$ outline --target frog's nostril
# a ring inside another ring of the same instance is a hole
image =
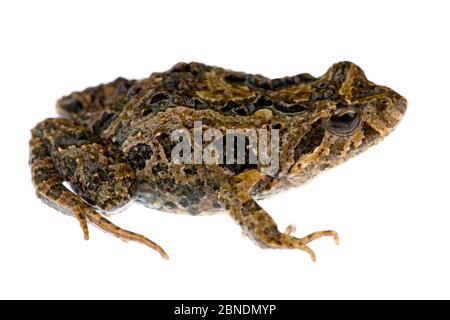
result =
[[[395,105],[398,110],[403,114],[406,112],[407,106],[407,100],[405,98],[401,97],[402,98],[395,99]]]

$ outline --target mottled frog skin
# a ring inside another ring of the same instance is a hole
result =
[[[305,73],[277,79],[227,70],[198,63],[179,63],[166,72],[153,74],[146,79],[138,81],[119,78],[112,82],[67,95],[58,101],[57,110],[61,118],[50,118],[39,123],[33,128],[30,143],[30,163],[33,181],[39,198],[52,207],[76,218],[82,227],[85,239],[88,239],[88,222],[121,238],[141,242],[157,250],[164,257],[168,256],[159,245],[143,236],[120,228],[105,218],[102,213],[117,211],[133,200],[161,210],[194,215],[206,213],[226,212],[238,223],[249,238],[262,248],[296,248],[308,252],[314,261],[316,257],[307,243],[322,236],[332,236],[337,241],[337,233],[331,230],[315,232],[305,237],[292,236],[292,226],[282,233],[272,218],[256,201],[284,189],[301,185],[323,171],[345,161],[379,142],[394,129],[406,110],[407,100],[392,90],[369,81],[358,66],[350,62],[341,62],[333,65],[323,76],[317,78]],[[262,174],[261,164],[176,164],[171,161],[171,151],[175,144],[170,137],[173,130],[186,129],[192,132],[195,121],[201,120],[204,129],[250,128],[277,129],[280,136],[279,169],[271,175]],[[73,190],[64,187],[63,182],[68,182]]]

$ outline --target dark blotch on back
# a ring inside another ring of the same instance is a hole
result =
[[[186,166],[183,170],[186,175],[197,175],[198,171],[196,166],[194,165],[186,165]]]
[[[278,78],[276,79],[272,79],[271,82],[271,89],[274,90],[275,90],[282,87],[286,86],[290,84],[288,80],[287,82],[287,78]]]
[[[304,74],[299,74],[295,76],[271,79],[263,78],[258,78],[251,75],[247,75],[246,78],[247,83],[251,85],[260,89],[267,90],[277,90],[291,85],[295,85],[303,83],[306,83],[317,80],[314,77],[306,73],[302,73]]]
[[[151,98],[149,102],[150,104],[154,104],[163,101],[167,101],[169,99],[169,95],[165,93],[155,93]]]
[[[191,107],[197,109],[206,108],[207,106],[207,104],[203,101],[197,98],[193,98],[193,97],[188,96],[186,97],[185,97],[184,101],[186,105],[186,106]]]
[[[265,96],[261,96],[259,97],[258,97],[255,103],[257,106],[266,107],[266,106],[270,106],[274,103],[273,102],[269,97]]]
[[[356,81],[352,89],[352,95],[356,98],[363,98],[377,94],[381,93],[382,91],[381,87],[374,85],[368,83],[364,81]]]
[[[70,130],[58,136],[55,142],[57,147],[61,147],[63,148],[68,147],[73,145],[77,146],[81,146],[88,143],[93,142],[89,139],[90,137],[87,133],[80,130]]]
[[[275,109],[284,113],[290,113],[288,114],[295,113],[299,113],[308,110],[308,106],[306,102],[301,103],[289,104],[285,102],[281,101],[275,104]]]
[[[116,117],[116,114],[112,112],[104,112],[102,116],[100,120],[99,120],[94,124],[93,129],[96,134],[101,135],[103,132],[111,123]]]
[[[133,169],[138,170],[143,169],[145,166],[145,161],[150,158],[152,154],[152,150],[150,146],[144,143],[139,143],[131,148],[128,153],[127,157],[129,162]]]
[[[194,76],[200,76],[205,72],[211,70],[211,67],[203,64],[201,63],[197,63],[193,62],[189,63],[180,62],[173,66],[169,71],[169,73],[171,73],[175,75],[175,77],[177,73],[189,73],[193,75]]]
[[[172,67],[169,71],[170,72],[176,73],[185,72],[189,72],[191,71],[191,67],[190,64],[185,63],[181,62],[182,63],[178,63]]]
[[[237,108],[233,109],[233,112],[238,115],[243,116],[249,115],[250,114],[255,110],[255,106],[253,104],[249,103],[250,104],[245,104],[241,105]]]
[[[244,115],[245,113],[245,109],[241,109],[246,107],[240,102],[232,100],[231,100],[227,102],[221,110],[223,112],[232,112],[239,115]]]
[[[334,100],[336,100],[338,97],[337,91],[335,83],[330,82],[322,80],[315,84],[315,91],[311,94],[310,99],[312,102],[329,99]]]
[[[168,167],[164,164],[159,163],[152,167],[152,173],[155,175],[157,175],[161,173],[166,173],[168,169]]]
[[[136,96],[143,91],[143,88],[139,85],[133,85],[129,90],[127,94],[127,99],[130,100]]]
[[[301,73],[303,74],[299,74],[291,78],[295,79],[294,80],[294,84],[306,83],[311,82],[316,80],[316,78],[311,75],[307,73]]]
[[[128,80],[124,78],[120,77],[115,80],[114,80],[113,84],[115,87],[115,94],[118,95],[126,94],[134,83],[137,81],[133,80]]]
[[[156,139],[158,142],[163,148],[166,159],[170,161],[171,159],[171,154],[172,150],[175,146],[178,143],[175,141],[171,141],[170,137],[168,133],[162,133],[156,137]]]
[[[61,100],[61,109],[62,109],[69,113],[78,113],[82,111],[83,109],[83,104],[76,98],[72,96],[70,96]]]
[[[246,79],[245,75],[241,74],[227,74],[224,78],[225,81],[229,83],[242,83],[246,81]]]
[[[114,138],[114,142],[115,144],[120,146],[126,139],[127,138],[130,131],[130,126],[123,122],[120,122],[117,126],[115,131]]]
[[[325,133],[325,129],[321,125],[320,121],[316,121],[312,126],[308,132],[303,136],[298,144],[294,150],[294,160],[297,161],[302,155],[311,153],[316,148],[320,145],[324,137]]]

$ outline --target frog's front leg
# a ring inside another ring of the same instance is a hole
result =
[[[338,236],[336,232],[331,230],[315,232],[302,238],[298,238],[290,235],[293,230],[290,228],[284,233],[279,231],[277,225],[271,216],[263,209],[262,209],[252,197],[251,192],[258,182],[265,178],[256,170],[249,170],[232,177],[229,182],[220,188],[219,197],[219,201],[230,214],[233,219],[241,226],[245,234],[258,245],[263,248],[276,248],[299,249],[303,250],[310,254],[312,261],[316,259],[314,252],[306,245],[311,241],[324,236],[332,236],[338,244]]]
[[[124,205],[131,200],[136,189],[136,178],[133,170],[118,150],[94,135],[86,128],[66,119],[47,119],[36,125],[32,130],[32,137],[30,141],[30,162],[33,183],[36,189],[37,196],[50,206],[64,213],[74,216],[80,222],[86,241],[88,237],[87,221],[122,239],[137,241],[144,244],[158,251],[166,259],[167,255],[159,245],[141,235],[123,229],[110,222],[94,209],[93,206],[106,211],[113,210]],[[64,180],[69,182],[76,194],[69,190],[63,184]]]

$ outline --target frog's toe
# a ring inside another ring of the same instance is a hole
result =
[[[74,207],[72,210],[72,213],[76,219],[77,219],[82,230],[83,234],[85,240],[89,240],[89,236],[88,223],[86,217],[83,213],[82,209],[78,207]],[[68,194],[71,192],[67,191]]]
[[[312,241],[322,237],[333,237],[336,244],[339,244],[339,238],[337,232],[332,230],[320,231],[314,232],[302,238],[298,238],[291,236],[291,232],[295,232],[295,226],[289,225],[286,230],[285,233],[281,234],[281,239],[278,240],[279,246],[281,248],[296,248],[304,251],[310,254],[312,261],[316,261],[316,257],[314,252],[306,245]]]
[[[307,246],[303,244],[299,244],[301,245],[297,248],[302,250],[309,254],[312,261],[315,262],[316,260],[316,256],[313,250],[311,249]]]
[[[306,236],[301,238],[302,242],[306,244],[312,241],[322,237],[333,237],[334,240],[337,245],[339,244],[339,237],[336,231],[332,230],[325,230],[327,231],[322,231],[314,232]]]
[[[262,247],[285,249],[299,249],[308,253],[313,261],[316,261],[316,257],[312,249],[307,245],[312,241],[319,238],[326,236],[330,236],[334,238],[337,243],[338,241],[338,237],[336,232],[331,230],[315,232],[302,238],[298,238],[289,234],[294,230],[290,225],[286,231],[291,231],[283,233],[277,231],[273,228],[265,232],[263,237],[262,235],[258,237],[259,243]]]
[[[278,248],[284,248],[299,249],[309,254],[312,261],[315,262],[316,260],[316,256],[313,250],[302,241],[302,239],[291,237],[291,239],[285,243],[285,246],[281,246]]]
[[[296,232],[296,226],[293,224],[289,224],[285,230],[285,232],[283,233],[290,235]]]
[[[100,214],[91,208],[87,206],[86,209],[86,214],[90,222],[98,227],[103,230],[114,235],[120,239],[126,241],[134,241],[145,245],[153,249],[159,253],[164,259],[169,259],[169,257],[162,247],[153,241],[140,234],[123,229],[114,224],[110,221],[105,218]]]

